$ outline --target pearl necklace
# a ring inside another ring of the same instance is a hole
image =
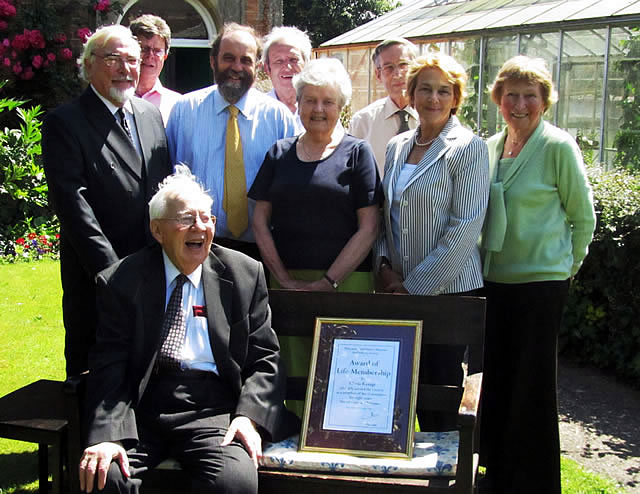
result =
[[[423,147],[429,146],[431,144],[436,140],[438,136],[437,136],[430,140],[424,143],[420,143],[418,140],[418,133],[417,131],[414,135],[414,141],[416,146]]]

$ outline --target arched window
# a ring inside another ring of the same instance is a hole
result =
[[[123,13],[118,20],[119,24],[128,25],[130,21],[143,14],[153,14],[163,18],[171,28],[172,34],[170,55],[166,62],[161,77],[162,82],[169,87],[183,93],[211,84],[212,74],[209,65],[209,46],[217,34],[214,16],[199,0],[129,0],[123,8]]]

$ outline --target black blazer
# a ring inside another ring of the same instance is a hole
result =
[[[63,308],[67,338],[67,372],[72,374],[86,369],[86,354],[94,338],[95,324],[95,275],[119,259],[136,251],[153,240],[149,232],[147,205],[159,182],[171,172],[165,133],[160,113],[152,104],[137,98],[132,99],[133,113],[142,149],[142,158],[138,155],[133,145],[114,117],[89,86],[78,98],[54,110],[45,119],[42,132],[43,160],[49,188],[49,199],[61,223],[61,272],[64,295]]]
[[[128,448],[138,440],[135,411],[147,387],[160,348],[166,291],[162,249],[156,245],[129,256],[98,275],[98,319],[97,342],[90,354],[90,371],[87,391],[88,445],[105,441],[123,441]],[[282,439],[286,434],[284,417],[285,375],[281,366],[277,336],[272,328],[267,289],[262,264],[238,252],[214,245],[203,265],[202,279],[206,303],[210,342],[220,377],[226,383],[236,402],[233,414],[244,415],[255,421],[268,439]]]

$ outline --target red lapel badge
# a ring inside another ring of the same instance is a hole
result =
[[[207,311],[206,306],[202,306],[194,305],[193,308],[193,313],[194,317],[207,317]]]

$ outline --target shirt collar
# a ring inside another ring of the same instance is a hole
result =
[[[385,100],[384,107],[384,118],[387,119],[392,117],[397,111],[401,110],[393,101],[388,95]],[[416,110],[408,104],[408,105],[403,108],[408,114],[416,120],[418,120],[418,116]]]
[[[175,266],[169,258],[164,250],[163,251],[164,266],[165,274],[166,286],[168,287],[179,274],[181,274],[179,270]],[[202,265],[199,265],[193,272],[187,275],[187,277],[194,287],[198,287],[200,283],[202,272]]]
[[[250,119],[253,113],[253,109],[255,106],[254,98],[249,97],[254,89],[249,87],[249,90],[234,104],[243,115],[248,119]],[[214,105],[216,115],[226,110],[230,103],[223,98],[216,84],[215,90],[213,91]]]
[[[144,99],[146,97],[154,93],[161,93],[164,88],[159,78],[157,78],[156,81],[151,89],[142,95],[138,96],[139,97]]]
[[[92,84],[90,86],[96,95],[106,106],[113,116],[119,108],[119,107],[115,105],[110,101],[103,97],[95,88]],[[132,106],[130,100],[127,100],[123,106],[125,110],[129,112],[129,113],[133,113]]]

